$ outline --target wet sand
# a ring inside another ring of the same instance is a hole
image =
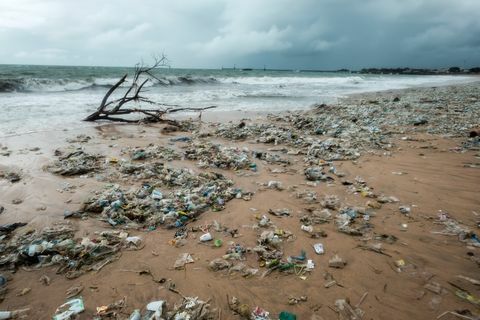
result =
[[[120,259],[107,265],[98,272],[90,272],[69,281],[52,266],[31,271],[20,268],[15,273],[3,272],[9,278],[6,297],[0,304],[1,311],[30,307],[29,319],[50,319],[57,307],[66,301],[65,291],[75,285],[82,285],[85,308],[79,319],[92,319],[98,306],[107,305],[126,296],[126,307],[122,309],[120,319],[126,319],[134,309],[144,309],[148,301],[167,300],[170,307],[182,297],[138,271],[149,269],[155,277],[168,279],[179,293],[209,301],[218,319],[241,319],[228,308],[227,297],[234,296],[251,307],[259,306],[269,311],[273,320],[282,310],[297,314],[297,319],[338,319],[338,314],[334,310],[335,300],[348,298],[353,306],[368,292],[359,307],[365,312],[363,319],[434,319],[446,311],[469,309],[474,314],[479,314],[476,306],[455,296],[456,285],[476,296],[480,296],[478,286],[457,278],[457,274],[478,279],[478,265],[469,257],[480,255],[478,247],[466,245],[456,237],[431,233],[443,229],[437,218],[440,210],[475,232],[480,218],[480,178],[478,150],[457,150],[466,137],[414,132],[402,127],[392,138],[394,147],[387,152],[365,153],[357,160],[334,161],[335,167],[347,175],[332,182],[308,183],[303,173],[305,166],[303,155],[285,155],[291,162],[286,173],[271,173],[269,169],[283,167],[256,160],[258,172],[209,169],[221,173],[235,181],[235,185],[255,193],[250,201],[234,199],[226,204],[225,211],[205,212],[187,227],[200,226],[216,222],[240,230],[237,238],[211,230],[215,237],[223,240],[223,247],[216,248],[198,242],[199,233],[190,232],[185,246],[177,248],[169,244],[175,232],[161,227],[149,232],[128,230],[144,239],[145,247],[137,251],[123,251]],[[6,209],[0,216],[0,223],[28,222],[27,229],[41,228],[63,220],[64,210],[78,210],[92,190],[102,189],[107,184],[92,177],[63,177],[51,174],[43,168],[53,160],[54,149],[68,145],[64,140],[82,133],[93,137],[89,142],[74,145],[110,157],[121,157],[120,148],[127,146],[168,145],[181,152],[182,143],[170,144],[169,138],[190,134],[182,131],[168,135],[161,133],[162,125],[103,125],[81,131],[48,132],[4,139],[1,143],[11,151],[10,156],[0,156],[0,170],[19,170],[23,179],[15,184],[0,179],[0,204]],[[247,253],[245,264],[260,270],[258,275],[248,278],[222,271],[214,272],[207,268],[210,261],[223,255],[229,240],[253,248],[262,229],[253,227],[264,213],[276,227],[294,233],[293,239],[283,243],[284,256],[294,256],[305,250],[308,258],[314,260],[315,268],[303,279],[295,274],[272,273],[264,277],[260,276],[265,269],[260,267],[255,253]],[[345,179],[353,181],[360,176],[374,192],[398,198],[398,203],[385,204],[369,218],[374,231],[361,237],[340,233],[333,222],[317,225],[328,234],[326,238],[314,239],[300,229],[300,218],[311,208],[322,209],[319,203],[308,204],[295,196],[297,191],[306,190],[316,191],[320,200],[324,195],[337,195],[343,205],[365,207],[370,199],[340,183]],[[112,229],[108,225],[92,216],[85,220],[69,220],[78,229],[76,237],[92,236],[95,231]],[[399,238],[394,244],[382,243],[386,254],[363,250],[359,246],[375,234],[388,234]],[[231,146],[245,147],[251,150],[267,150],[275,146],[247,141],[236,142],[215,137],[214,141]],[[350,96],[350,101],[408,95],[409,90]],[[179,253],[190,252],[195,261],[183,270],[174,270],[173,265]],[[328,266],[328,260],[336,253],[348,262],[344,269],[333,269]],[[195,161],[175,160],[169,165],[184,167],[200,172]],[[286,190],[263,189],[258,182],[281,181]],[[289,208],[293,214],[288,217],[276,217],[267,213],[269,209]],[[325,272],[331,273],[339,285],[325,288]],[[316,255],[312,246],[319,241],[324,244],[326,254]],[[441,285],[440,293],[435,293],[423,287],[432,281]],[[307,300],[290,306],[289,298],[306,296]],[[45,286],[39,280],[43,274],[51,278],[51,285]],[[409,206],[412,212],[406,216],[398,210],[401,205]],[[265,117],[249,116],[257,122],[267,121]],[[399,269],[394,263],[403,259],[406,265]],[[32,289],[23,296],[16,295],[25,288]],[[11,204],[14,199],[22,200],[21,204]],[[457,319],[449,314],[441,319]],[[211,129],[206,122],[202,131]],[[37,146],[39,151],[29,151]]]

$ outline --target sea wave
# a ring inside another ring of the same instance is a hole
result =
[[[231,77],[219,78],[218,80],[223,83],[234,84],[259,85],[275,85],[279,86],[298,85],[317,85],[334,84],[338,85],[347,84],[357,84],[364,81],[364,77],[360,76],[350,76],[334,77],[330,76],[324,77],[303,77],[299,76],[277,77],[273,77],[266,76],[262,77]]]
[[[86,79],[59,79],[37,78],[0,78],[0,93],[13,92],[56,92],[73,91],[93,89],[104,88],[111,88],[119,79],[108,78]],[[147,82],[146,87],[153,86],[195,85],[196,84],[209,84],[219,82],[213,77],[172,76],[153,78],[148,84]],[[121,86],[125,87],[131,85],[128,80]]]

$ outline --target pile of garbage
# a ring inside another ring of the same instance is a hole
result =
[[[356,236],[361,236],[370,231],[374,227],[368,221],[367,219],[360,219],[358,216],[356,211],[349,208],[343,210],[338,214],[336,215],[335,219],[335,223],[338,231],[349,235]],[[363,216],[367,218],[367,215]]]
[[[480,247],[480,237],[472,230],[468,227],[462,224],[449,215],[448,213],[443,211],[438,211],[438,218],[436,224],[443,225],[443,230],[437,231],[431,231],[432,234],[436,234],[448,236],[454,236],[458,237],[458,240],[464,243],[468,246],[475,247]]]
[[[257,274],[259,270],[251,267],[242,262],[242,261],[246,260],[246,256],[247,252],[251,252],[252,250],[243,246],[240,244],[232,242],[227,249],[225,254],[220,258],[215,259],[210,262],[208,268],[212,271],[228,270],[228,273],[231,274],[236,272],[241,274],[244,277],[248,277],[253,276]]]
[[[270,164],[274,164],[289,165],[291,161],[286,158],[279,156],[278,154],[266,151],[253,151],[252,153],[255,158],[265,161]]]
[[[255,168],[256,166],[254,162],[252,162],[248,154],[248,150],[234,147],[225,147],[209,142],[201,143],[203,142],[191,142],[184,152],[185,158],[189,160],[197,160],[199,167],[204,168],[212,167],[215,168],[239,170],[240,169]]]
[[[271,320],[270,314],[271,313],[259,306],[253,307],[247,304],[243,303],[236,297],[232,297],[231,299],[227,297],[228,299],[228,304],[231,311],[235,314],[240,315],[241,319],[260,320]],[[283,320],[296,320],[297,316],[294,314],[287,311],[281,311],[276,319]],[[307,297],[301,297],[305,299]]]
[[[316,225],[320,224],[329,223],[332,219],[332,214],[329,209],[318,210],[314,207],[312,208],[307,208],[307,213],[301,216],[300,218],[300,222],[304,225]]]
[[[461,148],[465,150],[480,151],[480,136],[474,136],[476,137],[471,137],[466,139],[461,145]]]
[[[9,170],[0,170],[0,179],[4,179],[10,181],[8,182],[14,183],[19,182],[21,179],[21,175],[17,172]]]
[[[47,166],[46,168],[49,172],[60,175],[67,176],[80,175],[84,174],[100,169],[102,165],[104,157],[100,155],[93,155],[86,152],[82,150],[75,150],[75,151],[66,153],[60,150],[55,150],[55,155],[59,158],[55,162]]]
[[[439,89],[432,88],[423,90],[419,94],[411,92],[401,99],[390,99],[386,97],[376,100],[363,101],[358,105],[356,98],[352,104],[348,100],[332,106],[322,105],[316,106],[312,113],[292,112],[289,118],[295,129],[306,130],[311,134],[324,135],[336,138],[350,138],[356,140],[360,139],[369,144],[384,143],[382,136],[390,135],[402,128],[412,131],[445,134],[459,135],[478,124],[477,120],[480,116],[480,100],[477,88],[465,86],[462,90],[469,91],[464,94],[453,94],[452,89],[447,87]],[[466,99],[469,95],[470,99]]]
[[[247,248],[237,243],[232,242],[227,249],[226,253],[220,258],[213,259],[209,264],[208,268],[212,271],[219,271],[224,270],[231,274],[236,272],[240,273],[243,277],[249,277],[257,275],[260,269],[249,266],[242,261],[246,261],[246,255],[250,253],[256,253],[260,268],[266,268],[261,277],[266,276],[275,270],[284,273],[296,274],[301,277],[306,277],[305,274],[312,271],[314,267],[313,261],[307,258],[306,252],[302,250],[299,255],[295,256],[284,257],[283,247],[284,241],[293,241],[295,237],[290,231],[281,229],[272,224],[270,220],[267,216],[263,215],[254,227],[263,230],[258,234],[257,245],[253,248]]]
[[[181,158],[179,154],[175,152],[172,148],[151,144],[146,147],[142,148],[138,147],[128,147],[121,150],[122,154],[128,155],[133,160],[142,160],[149,159],[170,161],[175,160]]]
[[[283,249],[283,242],[293,240],[293,233],[275,227],[274,230],[266,230],[261,233],[257,241],[257,246],[252,249],[258,256],[260,267],[264,267],[268,269],[262,274],[265,276],[276,270],[286,273],[294,273],[301,277],[305,277],[305,273],[313,271],[314,265],[312,260],[307,259],[306,252],[302,250],[299,255],[295,256],[284,257]]]
[[[73,138],[68,138],[65,140],[69,143],[86,143],[90,141],[93,138],[89,136],[84,134],[80,134]]]
[[[230,123],[226,124],[220,124],[214,133],[217,136],[231,140],[243,140],[255,138],[257,142],[276,145],[279,144],[289,144],[296,145],[299,138],[297,133],[293,130],[291,128],[278,126],[270,123],[252,124],[247,124],[244,122],[240,122],[240,124],[234,124]]]
[[[166,300],[161,300],[153,301],[147,304],[143,313],[140,309],[135,309],[130,315],[128,319],[132,320],[149,319],[163,319],[186,320],[210,320],[215,319],[214,312],[209,303],[201,300],[197,297],[187,297],[182,298],[181,302],[175,305],[168,311]],[[72,319],[85,311],[83,298],[79,296],[70,300],[58,307],[52,319],[55,320],[65,320]],[[92,319],[96,320],[107,319],[123,319],[124,310],[126,306],[126,297],[107,305],[96,307],[96,312]]]
[[[306,156],[308,161],[312,159],[321,159],[326,161],[349,160],[354,160],[360,157],[360,149],[358,146],[354,146],[351,138],[347,139],[329,138],[322,141],[314,142],[308,147]]]
[[[304,170],[304,174],[307,180],[312,181],[330,181],[334,180],[334,179],[326,174],[321,166],[311,166],[313,167],[308,167]]]
[[[58,266],[57,273],[64,274],[69,279],[73,279],[89,271],[98,271],[108,264],[119,258],[122,249],[137,250],[142,248],[142,240],[137,236],[129,237],[128,232],[112,231],[99,232],[92,238],[74,238],[75,230],[69,223],[62,223],[44,229],[40,231],[30,229],[23,232],[17,232],[14,236],[10,236],[11,231],[1,236],[1,251],[0,268],[14,270],[21,266],[35,269],[50,266]]]
[[[312,226],[320,224],[329,223],[333,219],[338,232],[344,233],[353,236],[361,236],[369,232],[374,227],[370,222],[370,217],[375,215],[374,208],[357,207],[345,206],[341,207],[340,199],[334,195],[325,195],[322,200],[318,201],[313,195],[303,193],[297,193],[297,197],[303,198],[308,200],[307,203],[313,203],[320,202],[320,206],[324,209],[318,209],[317,205],[305,209],[307,212],[300,217],[300,221],[302,224],[301,229],[309,233],[312,238],[325,237],[326,233],[320,230],[317,230]],[[334,218],[331,210],[337,212]]]
[[[242,121],[238,124],[222,124],[217,127],[215,134],[226,139],[237,140],[253,139],[257,142],[271,144],[283,144],[302,148],[301,153],[307,153],[306,162],[318,159],[330,161],[358,159],[363,152],[373,152],[377,150],[391,150],[393,146],[392,138],[394,134],[403,133],[409,131],[458,136],[464,136],[466,131],[479,127],[476,119],[480,118],[480,99],[475,87],[464,86],[465,94],[451,94],[453,89],[447,88],[422,90],[421,96],[413,92],[404,98],[373,100],[351,103],[348,99],[335,105],[319,105],[308,111],[290,112],[283,115],[270,115],[269,119],[277,123],[256,123],[248,124]],[[474,137],[465,142],[463,148],[477,150],[479,145],[478,138]]]
[[[154,183],[145,183],[140,187],[125,190],[117,185],[111,185],[102,192],[98,192],[85,202],[81,211],[87,213],[100,214],[101,218],[114,226],[121,226],[125,228],[139,228],[143,227],[153,229],[160,225],[170,228],[176,228],[181,227],[193,220],[200,214],[209,209],[217,211],[223,210],[226,203],[235,198],[242,198],[245,194],[239,189],[233,187],[233,182],[221,174],[212,172],[195,174],[191,171],[186,169],[177,169],[162,167],[162,170],[158,170]]]

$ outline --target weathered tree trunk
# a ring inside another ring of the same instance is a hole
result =
[[[151,66],[146,66],[139,64],[135,67],[135,71],[132,82],[122,97],[114,100],[110,100],[110,96],[126,81],[128,74],[126,74],[114,85],[109,89],[103,98],[97,110],[85,118],[84,121],[95,121],[99,120],[130,123],[151,122],[162,122],[174,125],[178,125],[177,121],[163,118],[166,114],[184,111],[202,111],[216,107],[212,106],[202,108],[184,107],[176,105],[168,105],[156,102],[146,97],[141,95],[144,85],[153,79],[157,79],[151,71],[160,66],[165,66],[167,62],[167,58],[163,55],[159,58],[155,57],[155,63]],[[125,105],[131,102],[139,102],[150,105],[157,107],[150,109],[136,108],[125,108]],[[144,116],[138,119],[129,119],[121,117],[130,114],[139,114]],[[146,77],[140,84],[140,75]]]

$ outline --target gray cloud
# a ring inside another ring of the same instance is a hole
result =
[[[230,66],[288,68],[321,68],[326,69],[395,66],[425,67],[466,66],[480,65],[480,1],[476,0],[296,0],[264,0],[222,1],[218,0],[164,1],[147,0],[141,1],[119,0],[115,1],[23,0],[1,0],[0,5],[0,63],[70,64],[77,65],[133,65],[141,58],[147,58],[153,53],[166,52],[175,67],[211,67]]]

